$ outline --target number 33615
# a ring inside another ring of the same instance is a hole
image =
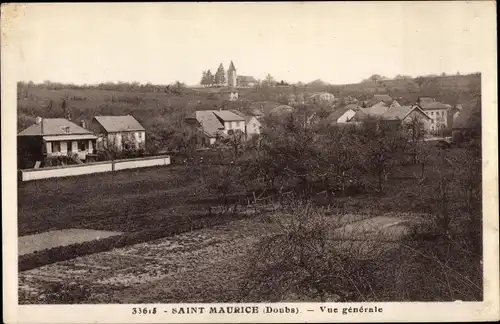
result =
[[[142,307],[144,308],[132,308],[132,314],[156,314],[157,310],[156,307],[152,308]]]

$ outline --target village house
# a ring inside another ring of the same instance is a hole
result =
[[[245,134],[248,139],[252,137],[254,135],[259,135],[261,131],[262,123],[258,120],[257,116],[250,116],[243,113],[237,110],[232,110],[232,112],[244,118],[245,122]]]
[[[269,115],[280,116],[282,116],[290,114],[294,112],[295,110],[296,109],[291,106],[285,105],[279,105],[271,110],[269,113]]]
[[[348,96],[343,98],[343,102],[345,105],[354,104],[358,103],[359,101],[358,99],[351,96]]]
[[[249,109],[252,113],[252,115],[257,116],[255,117],[259,118],[267,114],[272,110],[277,107],[281,105],[280,103],[273,101],[255,101],[250,104]]]
[[[375,105],[380,105],[380,103],[381,103],[385,104],[388,108],[393,102],[393,98],[390,96],[386,94],[375,94],[371,99],[367,100],[362,103],[363,108],[367,108],[371,107]]]
[[[329,124],[343,124],[351,122],[355,116],[357,111],[358,111],[362,108],[357,105],[358,104],[350,104],[333,111],[327,118],[327,120]]]
[[[287,98],[288,104],[289,106],[304,105],[305,103],[304,95],[302,94],[290,94]]]
[[[436,132],[448,128],[448,112],[451,108],[451,106],[440,102],[436,102],[434,98],[420,97],[417,102],[417,104],[431,119],[429,129],[432,132]]]
[[[223,89],[225,90],[220,90],[220,92],[219,92],[222,96],[222,98],[223,100],[234,101],[238,100],[239,96],[239,92],[234,89]]]
[[[257,85],[258,81],[252,76],[244,76],[240,75],[238,76],[237,77],[237,86],[240,87],[244,88],[253,87],[256,85]]]
[[[326,92],[319,92],[315,93],[310,96],[309,97],[307,101],[314,104],[318,104],[323,103],[330,104],[334,102],[335,101],[335,97],[333,94]]]
[[[91,128],[98,137],[98,150],[115,150],[118,152],[125,150],[129,150],[136,151],[140,149],[145,149],[146,139],[145,129],[132,115],[128,115],[124,116],[95,116],[91,123]]]
[[[387,123],[402,124],[410,124],[414,122],[420,123],[424,130],[428,129],[428,125],[431,119],[419,106],[414,105],[412,106],[403,106],[391,108],[381,115],[381,119]]]
[[[245,133],[246,125],[245,118],[228,110],[205,110],[201,111],[196,111],[194,116],[206,139],[205,145],[214,145],[218,139],[231,135],[234,131],[238,130]],[[192,124],[191,119],[193,118],[189,118],[185,121]]]
[[[385,112],[389,110],[389,107],[385,102],[381,101],[374,105],[366,108],[361,108],[361,109],[366,115],[375,117],[383,115]]]
[[[480,130],[481,117],[480,112],[480,100],[474,99],[460,106],[460,110],[456,114],[452,129],[452,136],[454,141],[458,143],[465,141],[465,142],[473,138],[474,133]]]
[[[18,133],[17,137],[18,149],[18,159],[20,167],[27,168],[33,167],[37,161],[43,162],[46,157],[67,156],[74,158],[77,163],[87,159],[87,156],[94,155],[97,137],[93,133],[86,129],[82,120],[82,127],[67,119],[61,118],[45,118],[37,117],[35,124]]]

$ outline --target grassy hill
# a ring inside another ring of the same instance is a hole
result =
[[[435,97],[437,100],[451,104],[470,101],[472,92],[480,90],[480,74],[438,77],[430,78],[374,81],[343,85],[328,85],[319,81],[304,85],[297,85],[239,89],[239,101],[229,103],[224,96],[214,88],[188,88],[180,84],[167,86],[130,84],[126,83],[78,86],[53,83],[36,84],[30,83],[19,83],[17,96],[18,106],[18,131],[34,124],[36,116],[49,117],[66,117],[70,112],[72,120],[78,122],[82,120],[89,121],[96,115],[121,115],[132,114],[148,131],[149,135],[153,140],[161,132],[164,140],[176,133],[182,133],[184,117],[196,110],[216,109],[220,108],[235,109],[247,106],[254,101],[274,101],[286,104],[288,95],[302,93],[306,95],[318,91],[327,91],[339,98],[349,95],[362,100],[369,98],[375,93],[387,93],[394,97],[402,97],[413,103],[420,95]]]

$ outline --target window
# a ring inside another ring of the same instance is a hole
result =
[[[140,141],[142,138],[142,133],[140,132],[136,133],[138,134],[137,137]]]
[[[232,123],[230,122],[228,122],[228,129],[232,129]]]
[[[429,113],[431,114],[432,117],[434,114],[434,112]]]
[[[79,141],[78,146],[79,151],[85,151],[86,149],[86,142],[84,141]]]
[[[61,150],[60,146],[60,142],[52,142],[52,152],[60,152]]]
[[[72,141],[68,141],[67,144],[67,151],[71,153],[72,151]]]

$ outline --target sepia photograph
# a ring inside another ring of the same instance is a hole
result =
[[[341,318],[389,311],[391,303],[432,302],[486,303],[498,317],[498,300],[498,204],[495,2],[401,2],[178,3],[2,4],[2,151],[9,162],[2,161],[3,193],[11,209],[3,209],[4,243],[11,238],[13,277],[3,277],[14,285],[15,306],[84,305],[131,305],[125,315],[145,314],[140,320],[163,321],[186,321],[175,316],[195,314],[199,320],[208,313],[244,316],[260,313],[282,316],[335,313]],[[177,304],[166,311],[148,304]],[[301,303],[317,303],[318,307],[300,307]]]

